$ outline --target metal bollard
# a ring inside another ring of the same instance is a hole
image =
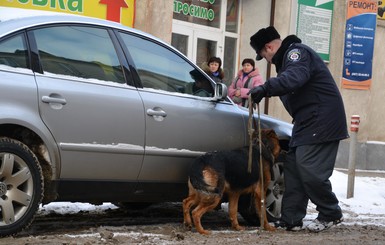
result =
[[[359,129],[360,117],[359,115],[352,115],[351,117],[351,121],[350,132],[351,130],[350,139],[349,157],[348,174],[347,197],[347,198],[351,198],[354,197],[354,186],[355,172],[356,154],[357,134]]]

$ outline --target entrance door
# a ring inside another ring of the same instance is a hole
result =
[[[172,45],[184,54],[191,60],[199,66],[201,66],[203,62],[206,62],[210,57],[214,56],[219,57],[223,60],[223,34],[218,30],[211,28],[193,29],[181,23],[175,24],[174,22],[173,28],[172,41]]]

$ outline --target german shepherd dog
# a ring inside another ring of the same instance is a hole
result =
[[[261,213],[261,190],[259,161],[260,157],[259,144],[254,141],[252,153],[252,163],[251,174],[248,170],[249,146],[234,150],[213,152],[207,153],[197,158],[192,165],[190,169],[188,182],[189,194],[183,201],[184,226],[189,229],[193,228],[190,213],[190,208],[195,207],[191,213],[196,230],[202,234],[208,235],[210,232],[202,227],[201,222],[201,217],[207,212],[214,209],[219,205],[224,194],[227,194],[229,202],[229,214],[233,229],[238,230],[244,230],[244,227],[240,226],[237,219],[238,203],[240,195],[244,194],[251,193],[255,199],[255,205],[259,214]],[[280,152],[279,140],[273,129],[265,129],[261,130],[262,146],[262,157],[264,180],[264,194],[271,179],[270,169]],[[264,214],[264,230],[272,231],[276,229],[268,224],[266,213]]]

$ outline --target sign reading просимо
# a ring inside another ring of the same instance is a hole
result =
[[[182,1],[178,1],[174,0],[174,13],[192,16],[198,18],[213,21],[215,17],[215,12],[213,9],[202,6],[196,5],[198,4],[183,3]],[[215,3],[215,0],[200,0],[199,2],[207,3],[211,5]]]

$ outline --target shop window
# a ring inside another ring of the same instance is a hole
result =
[[[229,32],[237,33],[238,31],[238,23],[239,5],[239,0],[227,0],[226,19],[226,31]]]

